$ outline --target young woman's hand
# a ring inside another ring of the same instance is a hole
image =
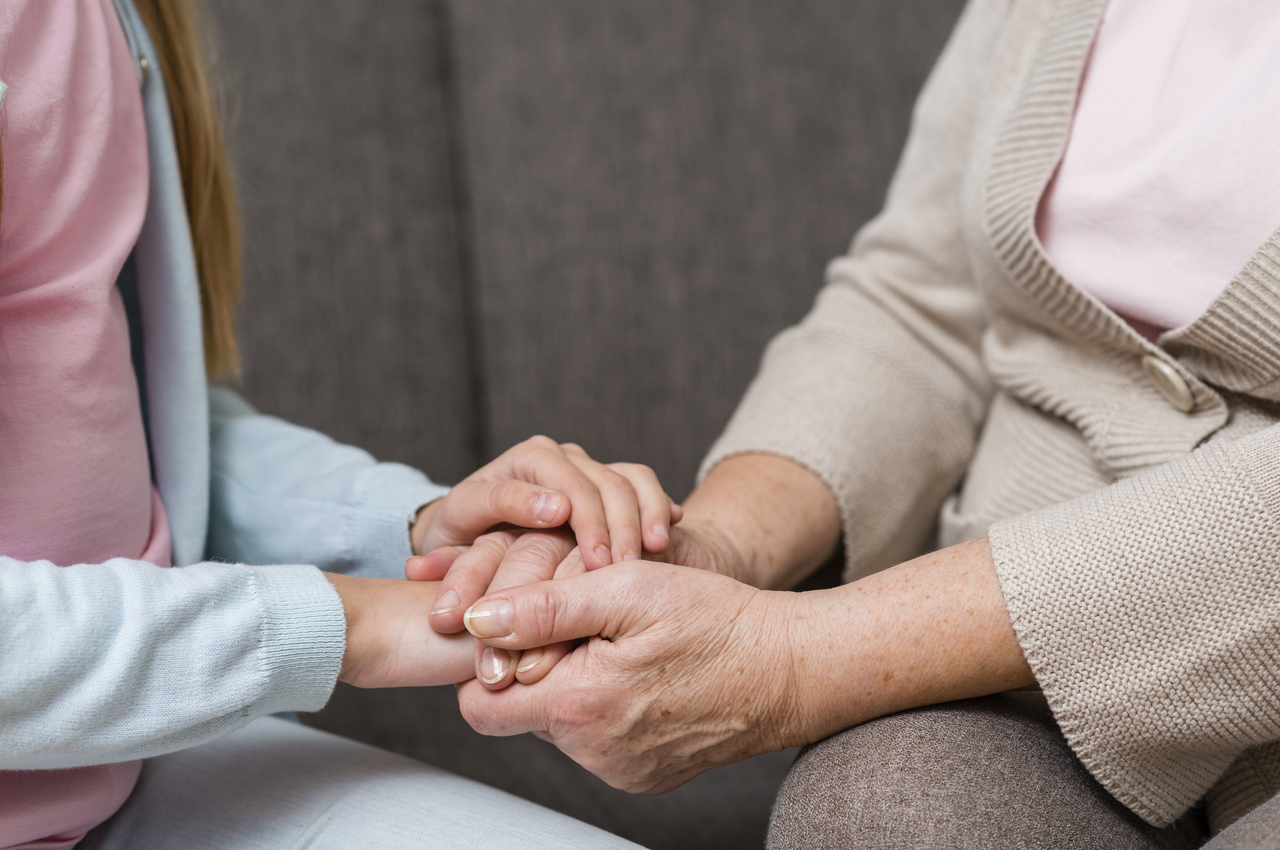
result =
[[[442,578],[458,552],[438,549],[467,545],[486,532],[503,524],[534,529],[550,529],[566,523],[573,529],[589,570],[640,557],[644,553],[662,553],[668,546],[671,525],[681,520],[681,509],[666,495],[652,469],[638,464],[602,464],[590,458],[579,446],[538,436],[517,445],[455,486],[447,496],[422,508],[410,532],[415,554],[428,554],[429,561],[417,563],[411,578],[433,580]]]

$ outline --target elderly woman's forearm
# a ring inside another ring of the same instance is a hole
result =
[[[487,596],[468,612],[467,629],[486,644],[511,651],[588,637],[536,686],[491,692],[474,683],[460,688],[460,706],[469,723],[487,735],[540,731],[572,757],[616,787],[637,791],[667,790],[710,767],[771,750],[813,742],[852,725],[899,710],[1035,684],[1013,633],[985,539],[937,552],[840,588],[798,594],[757,590],[706,570],[634,561],[564,579],[513,588]]]
[[[713,542],[728,550],[717,569],[756,587],[775,590],[794,586],[836,552],[841,532],[839,510],[830,489],[816,474],[794,462],[775,455],[759,453],[734,456],[718,464],[685,502],[682,527],[714,537]]]
[[[941,550],[843,587],[796,596],[788,640],[791,648],[795,699],[791,717],[796,730],[788,736],[795,743],[807,743],[869,719],[911,708],[1035,685],[1010,621],[985,537]]]

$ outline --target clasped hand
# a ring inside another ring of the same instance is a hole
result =
[[[787,746],[801,735],[788,681],[793,672],[788,633],[796,594],[762,591],[721,575],[675,565],[637,561],[492,593],[467,611],[467,628],[483,647],[479,677],[459,686],[460,710],[471,725],[486,735],[512,735],[530,730],[615,787],[634,792],[664,793],[711,767]]]
[[[987,540],[979,539],[934,552],[841,587],[798,594],[756,588],[783,586],[830,553],[840,530],[833,499],[823,483],[795,464],[762,455],[722,463],[690,499],[690,518],[652,539],[642,530],[683,518],[646,468],[597,465],[577,449],[540,440],[513,450],[539,459],[528,468],[507,460],[480,471],[437,507],[419,516],[414,539],[448,545],[406,564],[412,582],[331,577],[346,606],[349,633],[342,679],[365,686],[459,683],[460,711],[476,730],[497,736],[534,731],[614,786],[634,791],[665,791],[712,767],[783,747],[808,743],[884,713],[1035,684],[1010,622]],[[569,474],[553,493],[578,487],[549,523],[538,519],[550,477]],[[547,527],[567,519],[570,530],[485,531],[497,522]],[[785,487],[743,486],[750,482],[781,480]],[[461,546],[469,535],[480,535],[470,549]],[[607,553],[592,548],[608,539]],[[770,492],[786,496],[760,502]]]
[[[987,540],[978,539],[935,552],[837,588],[797,593],[761,590],[708,570],[638,560],[588,572],[571,557],[556,567],[553,580],[492,590],[464,613],[466,628],[477,641],[480,676],[459,686],[460,711],[476,730],[496,736],[533,731],[615,787],[632,791],[665,792],[707,769],[771,750],[808,743],[875,717],[922,705],[967,698],[1036,684],[1008,617]],[[488,543],[489,556],[505,547],[513,575],[532,574],[571,542],[539,534]],[[676,530],[668,557],[682,557],[689,530]],[[703,548],[704,562],[718,568],[733,566],[718,562]]]
[[[601,567],[667,549],[672,523],[681,520],[681,509],[665,494],[652,471],[638,464],[599,464],[573,443],[561,445],[545,437],[535,437],[517,445],[452,488],[447,496],[420,509],[409,530],[413,552],[426,555],[409,559],[405,575],[416,582],[325,574],[342,600],[348,636],[339,679],[363,687],[379,687],[450,684],[473,677],[472,640],[462,629],[462,613],[487,590],[548,576],[527,574],[521,578],[515,562],[500,571],[480,555],[491,552],[495,543],[510,538],[494,528],[568,529],[579,546],[581,569]],[[481,544],[467,550],[478,537]]]
[[[439,589],[441,598],[459,587],[458,599],[479,587],[485,598],[467,608],[448,606],[432,611],[431,624],[444,633],[469,632],[476,640],[476,678],[459,686],[460,709],[472,726],[486,735],[511,735],[530,731],[551,742],[610,784],[630,791],[663,792],[711,767],[784,746],[798,735],[787,679],[794,667],[785,656],[791,643],[785,634],[795,595],[762,591],[710,571],[637,559],[591,571],[566,533],[501,531],[485,535],[457,556]],[[693,535],[674,528],[667,557],[707,561],[708,549]]]

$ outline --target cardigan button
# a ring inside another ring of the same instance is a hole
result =
[[[1145,373],[1155,388],[1170,405],[1182,412],[1187,413],[1191,412],[1195,406],[1194,398],[1185,380],[1174,367],[1165,361],[1153,355],[1146,355],[1142,362]]]

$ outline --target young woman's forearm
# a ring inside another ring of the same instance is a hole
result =
[[[346,624],[346,644],[339,680],[360,687],[396,687],[452,684],[472,677],[474,660],[473,641],[468,633],[445,635],[434,632],[428,621],[440,583],[352,577],[339,574],[324,573],[342,602]]]
[[[791,588],[835,553],[841,532],[839,510],[830,489],[814,473],[792,461],[773,455],[760,453],[734,456],[718,464],[684,503],[684,519],[677,528],[692,540],[677,540],[673,560],[724,573],[756,587],[774,589]]]
[[[985,537],[938,551],[842,587],[792,596],[788,640],[791,652],[794,698],[789,743],[809,743],[857,723],[896,711],[1035,685],[1035,680],[1023,656],[1011,624]]]

